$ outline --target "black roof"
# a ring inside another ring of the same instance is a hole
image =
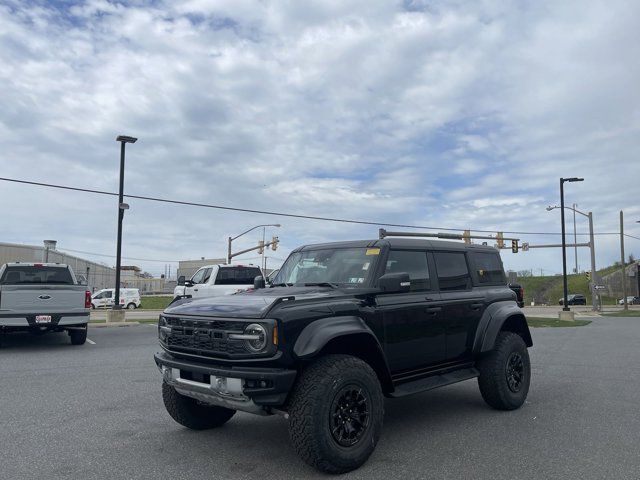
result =
[[[440,249],[453,250],[478,250],[483,251],[496,252],[496,248],[488,245],[470,244],[466,244],[461,241],[447,241],[443,240],[420,238],[387,237],[383,239],[345,241],[305,245],[295,249],[294,251],[299,251],[316,249],[341,248],[360,248],[383,247],[387,246],[398,248],[423,248],[436,250]]]

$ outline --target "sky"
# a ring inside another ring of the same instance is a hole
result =
[[[513,234],[532,245],[559,243],[560,210],[546,211],[546,206],[559,204],[559,177],[580,176],[585,182],[566,184],[566,203],[593,213],[596,233],[619,232],[619,210],[625,211],[625,232],[640,237],[640,205],[638,201],[640,121],[639,1],[442,1],[404,0],[248,1],[244,0],[28,1],[0,0],[0,167],[3,177],[117,192],[119,169],[118,134],[139,137],[138,143],[127,146],[125,193],[260,210],[432,227],[432,233],[444,228],[498,231],[550,232],[544,235]],[[168,263],[183,259],[224,257],[227,238],[258,224],[282,223],[266,232],[281,239],[277,252],[269,251],[269,266],[277,266],[296,245],[337,240],[377,238],[378,226],[353,225],[130,200],[124,222],[123,263],[138,265],[158,276]],[[115,263],[117,198],[0,182],[3,223],[0,241],[41,245],[43,239],[58,239],[58,248],[111,265]],[[552,274],[562,271],[560,248],[501,253],[506,268]],[[605,267],[620,259],[620,238],[614,235],[596,236],[596,265]],[[260,228],[236,241],[238,249],[255,245],[262,235]],[[626,238],[626,253],[640,253],[640,239]],[[578,261],[581,270],[589,270],[588,249],[581,248]],[[577,233],[588,232],[586,219],[578,215]],[[238,259],[259,263],[254,253]],[[573,217],[568,214],[567,229],[573,234]],[[569,269],[574,267],[573,252],[569,252]]]

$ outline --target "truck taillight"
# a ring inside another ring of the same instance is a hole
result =
[[[85,308],[91,308],[91,292],[88,290],[86,290],[85,293]]]

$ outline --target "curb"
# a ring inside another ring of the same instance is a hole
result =
[[[107,322],[102,323],[94,322],[88,322],[92,329],[93,328],[100,328],[123,327],[127,327],[135,325],[140,325],[140,323],[136,321],[127,321],[123,322],[111,322],[107,323]]]

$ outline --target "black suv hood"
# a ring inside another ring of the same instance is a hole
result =
[[[278,287],[255,290],[224,296],[197,299],[187,299],[179,301],[165,309],[164,313],[170,315],[186,315],[224,317],[251,318],[262,318],[275,305],[283,300],[290,301],[295,301],[344,296],[353,296],[353,289],[345,291],[328,287]]]

